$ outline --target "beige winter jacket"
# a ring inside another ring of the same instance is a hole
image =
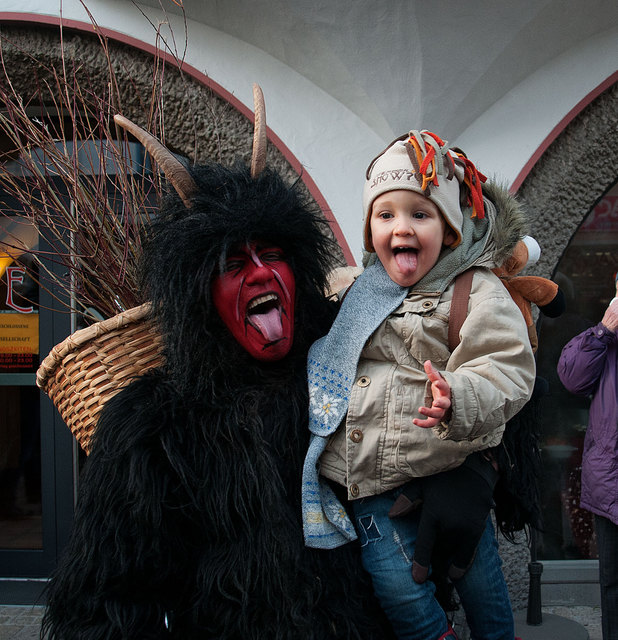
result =
[[[448,323],[453,283],[442,294],[433,296],[411,292],[400,307],[384,321],[363,349],[349,403],[347,418],[330,440],[320,460],[322,475],[348,488],[348,496],[352,499],[378,494],[403,484],[411,477],[431,475],[460,465],[469,453],[499,445],[506,421],[516,413],[530,397],[535,379],[535,363],[524,320],[521,313],[500,281],[488,268],[476,268],[471,290],[468,315],[460,331],[461,342],[451,355],[447,346]],[[421,428],[411,423],[414,417],[423,417],[416,409],[431,402],[423,361],[431,360],[450,385],[452,397],[452,420],[432,429]]]

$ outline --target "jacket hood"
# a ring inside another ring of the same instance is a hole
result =
[[[489,180],[483,186],[483,193],[485,198],[492,202],[496,210],[495,220],[492,229],[490,245],[492,266],[501,266],[512,253],[518,241],[526,235],[528,225],[527,216],[522,206],[515,196],[511,194],[505,186]]]

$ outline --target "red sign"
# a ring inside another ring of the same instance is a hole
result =
[[[618,195],[607,195],[598,203],[583,223],[580,230],[586,232],[591,231],[618,231]]]

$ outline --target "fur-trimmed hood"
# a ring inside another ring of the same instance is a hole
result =
[[[522,206],[514,195],[510,194],[507,187],[489,179],[482,187],[484,197],[492,202],[496,210],[496,215],[492,231],[493,252],[491,258],[495,266],[501,266],[514,250],[516,244],[527,232],[527,216]]]

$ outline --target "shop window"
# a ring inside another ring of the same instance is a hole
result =
[[[38,290],[36,268],[30,252],[38,249],[38,236],[31,224],[20,216],[0,217],[0,549],[42,549],[41,449],[40,441],[39,393],[34,383],[34,376],[39,363],[39,327]]]
[[[563,346],[573,337],[585,329],[599,322],[609,302],[615,295],[614,275],[618,269],[618,183],[616,183],[590,212],[572,239],[560,261],[554,278],[564,291],[567,301],[567,310],[560,318],[552,319],[541,316],[539,327],[538,374],[549,382],[549,394],[542,399],[542,452],[544,475],[543,479],[542,508],[544,516],[544,530],[537,538],[537,555],[540,560],[584,559],[597,559],[597,553],[592,514],[579,507],[581,462],[584,439],[588,422],[589,399],[571,394],[562,385],[557,374],[556,367]]]

